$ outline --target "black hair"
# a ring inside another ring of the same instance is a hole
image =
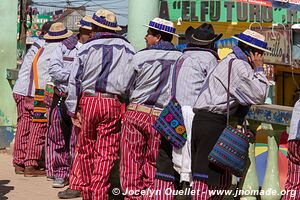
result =
[[[95,32],[105,32],[116,33],[116,31],[112,30],[102,27],[98,26],[94,24],[92,24],[92,30]]]
[[[54,22],[52,21],[47,21],[49,22],[45,22],[42,27],[41,31],[41,35],[46,35],[44,34],[48,33],[49,30],[51,26]]]
[[[200,45],[191,43],[187,43],[187,47],[197,47],[201,48],[210,49],[216,51],[216,48],[214,47],[214,43],[212,43],[205,45]]]
[[[49,39],[51,40],[47,39],[46,38],[46,42],[49,43],[56,43],[61,42],[66,39],[68,38],[63,38],[61,39],[54,39],[56,40]]]
[[[161,36],[161,40],[169,42],[171,42],[173,38],[173,35],[168,33],[164,32],[151,28],[149,28],[150,34],[154,36],[160,35]]]

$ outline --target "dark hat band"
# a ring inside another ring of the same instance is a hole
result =
[[[267,43],[265,42],[252,37],[244,34],[242,33],[241,32],[238,36],[239,39],[244,40],[244,41],[252,44],[262,48],[267,49]]]
[[[150,27],[157,28],[157,29],[172,33],[175,33],[176,31],[177,30],[173,27],[168,26],[154,22],[155,21],[150,21],[149,24]]]
[[[117,22],[110,22],[106,20],[103,16],[98,17],[95,13],[93,16],[93,19],[99,23],[110,27],[115,27],[113,28],[117,27]]]
[[[82,19],[80,21],[80,25],[82,26],[86,26],[91,27],[91,23],[86,21]]]
[[[67,27],[65,30],[57,32],[53,32],[49,30],[48,33],[49,36],[59,36],[67,34],[68,32]]]

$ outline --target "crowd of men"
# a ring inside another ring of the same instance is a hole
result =
[[[254,31],[248,29],[236,36],[238,44],[228,56],[220,61],[214,43],[221,38],[223,34],[215,34],[212,24],[204,23],[197,28],[189,27],[185,33],[187,48],[182,52],[175,48],[172,43],[173,37],[178,37],[172,22],[159,18],[152,19],[147,26],[148,30],[145,37],[146,48],[137,52],[126,38],[116,33],[122,29],[118,26],[115,14],[107,10],[99,10],[91,17],[86,16],[80,21],[78,34],[74,34],[61,23],[46,23],[43,27],[42,34],[38,41],[34,43],[24,58],[13,93],[17,106],[18,118],[13,157],[13,163],[16,174],[23,174],[27,177],[45,176],[53,182],[52,187],[61,188],[69,185],[67,190],[58,193],[59,198],[73,198],[81,196],[85,200],[108,199],[109,184],[109,176],[116,161],[120,159],[120,177],[121,187],[126,199],[174,199],[175,195],[161,192],[153,196],[151,192],[142,195],[142,191],[165,191],[169,188],[174,189],[190,187],[200,192],[193,195],[193,199],[222,199],[222,196],[210,196],[208,189],[230,189],[232,174],[226,170],[215,167],[209,162],[207,157],[226,125],[227,101],[231,117],[238,111],[239,119],[244,118],[241,110],[247,110],[252,104],[263,104],[268,92],[268,81],[264,73],[263,62],[263,52],[268,51],[264,36]],[[163,109],[174,95],[180,104],[187,134],[187,141],[182,148],[176,149],[154,129],[153,125]],[[287,187],[295,189],[295,172],[299,172],[299,143],[293,143],[295,157],[291,166],[294,170],[289,172]],[[295,125],[299,120],[299,108],[294,116]],[[299,134],[299,123],[291,130]],[[41,159],[43,149],[45,149],[45,159]],[[233,65],[229,73],[229,62]],[[121,109],[124,104],[126,109]]]

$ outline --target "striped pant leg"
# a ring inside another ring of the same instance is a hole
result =
[[[45,155],[46,173],[47,177],[54,177],[53,168],[54,152],[52,144],[50,140],[50,134],[52,130],[51,129],[51,111],[52,111],[50,106],[46,106],[46,108],[48,119],[48,130],[46,134],[45,143]]]
[[[292,140],[288,142],[288,169],[287,180],[285,185],[286,195],[284,195],[282,199],[285,200],[295,200],[300,199],[300,140]]]
[[[83,199],[90,199],[90,194],[89,189],[91,181],[94,164],[94,150],[96,145],[97,137],[97,132],[96,127],[98,119],[97,112],[96,107],[97,109],[97,97],[81,97],[79,105],[81,111],[82,127],[81,131],[78,136],[77,141],[77,145],[76,149],[77,149],[71,173],[70,180],[70,188],[76,190],[81,190]]]
[[[45,145],[45,138],[47,130],[47,123],[32,123],[30,129],[30,133],[28,142],[26,155],[25,162],[25,166],[38,166],[38,162],[40,159],[42,154],[42,150]]]
[[[17,121],[16,132],[15,137],[13,153],[13,164],[22,165],[24,165],[24,162],[26,155],[27,144],[29,139],[30,131],[30,127],[32,122],[32,118],[31,113],[33,109],[33,99],[32,97],[28,97],[16,94],[12,94],[15,100],[17,108],[17,116],[18,114]]]
[[[160,135],[152,126],[155,122],[157,118],[158,117],[152,116],[150,116],[149,122],[144,131],[144,135],[145,133],[147,137],[147,144],[145,157],[143,166],[143,170],[145,175],[143,181],[144,188],[148,188],[152,190],[153,190],[154,182],[156,171],[156,161],[160,144]]]
[[[146,139],[143,134],[139,128],[141,125],[145,126],[149,117],[145,117],[145,114],[139,112],[131,111],[126,111],[122,125],[121,144],[120,148],[121,148],[120,173],[120,179],[121,185],[123,192],[130,191],[139,191],[144,189],[143,176],[144,172],[142,167],[144,163],[145,155],[144,150],[146,146]],[[142,196],[138,195],[131,195],[127,194],[124,199],[136,199],[134,200],[142,199]]]
[[[117,100],[112,98],[108,98],[98,97],[97,115],[100,119],[97,126],[97,140],[96,145],[94,151],[94,168],[92,176],[91,183],[89,190],[92,194],[92,200],[99,200],[108,199],[108,191],[110,186],[109,179],[110,173],[114,165],[115,161],[119,159],[118,152],[119,152],[121,131],[121,103]]]
[[[66,150],[65,139],[61,128],[62,118],[59,112],[59,110],[58,106],[57,106],[53,108],[51,115],[51,124],[49,130],[49,142],[53,152],[53,173],[55,178],[68,178],[69,176],[70,165],[69,160],[69,154]]]
[[[193,186],[192,187],[195,192],[195,193],[196,194],[192,195],[192,199],[195,200],[208,200],[210,196],[209,197],[208,189],[208,185],[204,182],[206,181],[201,181],[197,180],[193,182]]]
[[[230,187],[232,183],[232,174],[228,172],[226,172],[221,176],[220,185],[216,186],[209,186],[209,190],[225,190],[223,191],[230,189]],[[216,200],[222,200],[224,196],[225,195],[215,195],[211,197],[211,199]]]
[[[77,138],[80,132],[80,128],[75,126],[72,126],[72,132],[70,140],[70,148],[69,146],[71,158],[72,162],[70,163],[73,163],[75,156],[76,152],[76,148]]]
[[[173,192],[171,192],[175,190],[175,188],[174,183],[170,181],[167,181],[159,179],[155,179],[154,182],[154,186],[155,198],[147,198],[147,199],[164,200],[173,200],[174,198]]]
[[[226,172],[221,176],[220,185],[215,186],[209,185],[205,182],[207,181],[201,181],[197,180],[193,182],[193,190],[195,190],[195,195],[192,196],[193,200],[204,200],[208,199],[213,200],[220,200],[225,196],[221,195],[218,195],[210,196],[209,189],[210,191],[215,190],[227,190],[230,188],[232,180],[232,174]]]

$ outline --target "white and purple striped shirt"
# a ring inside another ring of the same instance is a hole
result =
[[[119,91],[116,86],[118,75],[122,73],[128,62],[132,57],[134,53],[134,49],[130,43],[123,37],[115,34],[105,33],[98,33],[96,36],[88,41],[79,49],[72,67],[71,75],[69,79],[69,85],[68,96],[66,100],[66,105],[71,116],[75,114],[77,105],[78,99],[82,92],[86,92],[93,93],[97,92],[104,93],[110,93],[120,95]]]
[[[51,62],[49,69],[49,73],[57,88],[61,91],[65,93],[68,93],[68,82],[72,67],[72,65],[75,59],[78,50],[80,45],[82,44],[77,41],[77,36],[75,35],[68,39],[69,43],[67,45],[64,41],[57,47],[52,55],[50,62]]]
[[[238,46],[233,47],[233,52],[223,59],[211,73],[206,80],[204,84],[201,92],[193,108],[207,110],[214,113],[222,114],[226,114],[227,108],[227,98],[228,78],[228,74],[229,62],[232,58],[236,58],[235,59],[232,64],[231,76],[230,85],[230,97],[229,101],[230,113],[231,114],[235,112],[239,104],[244,105],[263,104],[265,100],[268,93],[269,83],[265,75],[262,67],[257,67],[253,70],[248,61],[245,55]]]
[[[171,89],[172,77],[174,66],[177,60],[182,54],[180,51],[176,50],[172,44],[168,42],[161,41],[159,44],[151,46],[150,48],[140,51],[134,55],[132,60],[129,63],[127,67],[119,78],[118,85],[120,89],[121,93],[126,94],[126,95],[131,103],[136,103],[140,104],[153,105],[157,107],[162,108],[166,106],[169,101],[171,97]]]
[[[41,38],[40,38],[32,45],[25,56],[18,74],[18,77],[16,81],[15,85],[12,92],[23,96],[29,96],[33,97],[34,95],[35,90],[33,88],[33,78],[32,63],[37,52],[39,48],[43,47],[45,44],[45,40]]]
[[[217,53],[213,51],[208,49],[204,49],[196,47],[191,48],[184,49],[184,54],[178,60],[176,64],[176,68],[180,67],[179,68],[178,76],[176,82],[176,98],[181,106],[194,106],[195,103],[200,93],[203,84],[205,79],[210,72],[217,66],[219,57],[218,57]]]

